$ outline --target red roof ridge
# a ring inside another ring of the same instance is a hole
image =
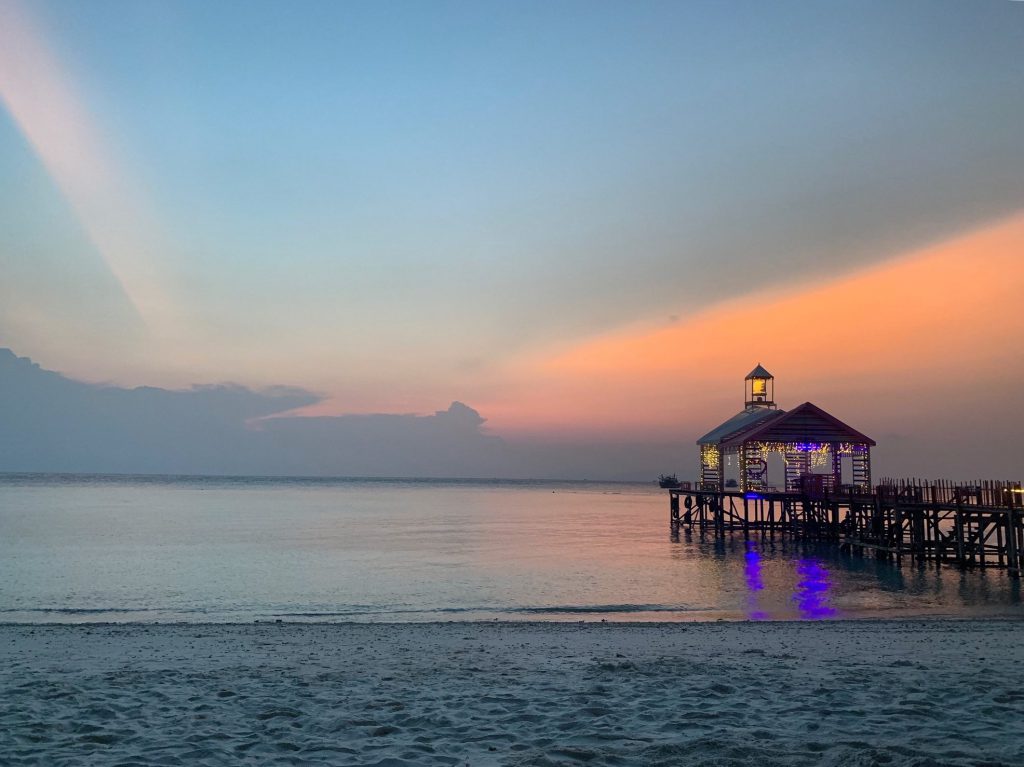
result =
[[[810,412],[820,417],[839,430],[847,433],[850,442],[863,443],[874,447],[877,442],[810,402],[805,402],[781,415],[757,426],[750,430],[739,434],[721,442],[723,446],[727,444],[740,444],[757,438],[763,434],[784,424],[803,414]]]

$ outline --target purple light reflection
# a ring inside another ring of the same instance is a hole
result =
[[[762,591],[764,587],[761,570],[761,558],[755,542],[748,540],[745,555],[745,567],[744,571],[746,584],[749,594],[747,599],[748,605],[748,615],[751,620],[763,620],[768,617],[766,613],[757,609],[757,592]]]
[[[829,573],[817,560],[809,559],[800,559],[797,564],[797,572],[800,578],[797,584],[793,598],[797,603],[802,618],[812,620],[827,618],[835,615],[837,610],[829,604],[829,594],[831,587]]]

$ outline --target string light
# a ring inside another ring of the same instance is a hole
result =
[[[720,464],[720,452],[717,446],[713,445],[701,445],[701,457],[702,465],[708,468],[717,469]]]
[[[768,441],[752,442],[745,446],[748,458],[762,458],[768,453],[780,453],[787,457],[794,454],[807,456],[810,467],[815,468],[828,466],[833,454],[842,455],[850,455],[866,453],[868,449],[867,445],[861,443],[793,442]]]
[[[797,453],[822,453],[826,454],[833,452],[844,455],[866,452],[868,448],[866,444],[842,442],[838,443],[796,442],[785,442],[775,441],[767,442],[761,441],[750,444],[760,452]]]
[[[744,477],[749,480],[758,480],[764,477],[767,467],[767,457],[769,453],[781,453],[787,464],[817,468],[828,466],[836,455],[844,456],[866,455],[869,449],[868,445],[862,443],[840,442],[812,442],[754,441],[745,443],[740,447],[724,451],[714,444],[705,444],[700,446],[702,469],[717,471],[721,467],[732,464],[734,455],[741,459],[741,466],[745,467]]]
[[[749,443],[744,446],[744,456],[747,461],[756,460],[764,460],[767,456],[769,450],[765,447],[765,443]]]

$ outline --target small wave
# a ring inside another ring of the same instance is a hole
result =
[[[134,613],[165,612],[164,610],[153,608],[0,608],[0,613],[28,613],[51,614],[82,615],[102,614],[111,613]]]
[[[406,614],[432,615],[443,614],[468,614],[472,613],[495,614],[553,615],[564,614],[619,614],[661,612],[671,613],[700,611],[707,608],[698,608],[682,605],[648,604],[612,604],[608,605],[565,605],[543,606],[489,606],[422,608],[369,608],[329,611],[280,612],[271,614],[272,617],[289,618],[319,618]]]
[[[582,614],[605,613],[667,612],[686,612],[700,609],[682,605],[644,604],[613,604],[609,605],[572,605],[510,608],[505,611],[510,612],[540,614],[559,613]]]

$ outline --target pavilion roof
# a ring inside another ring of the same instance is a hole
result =
[[[787,412],[782,413],[780,417],[751,424],[747,427],[724,436],[720,440],[721,447],[737,447],[748,441],[835,443],[844,442],[865,444],[875,446],[875,441],[836,418],[810,402],[806,402]]]
[[[745,377],[745,380],[750,380],[754,378],[774,378],[760,363]]]
[[[786,411],[761,407],[742,411],[727,420],[698,440],[697,444],[718,444],[723,443],[734,435],[742,434],[776,419],[785,414]]]

